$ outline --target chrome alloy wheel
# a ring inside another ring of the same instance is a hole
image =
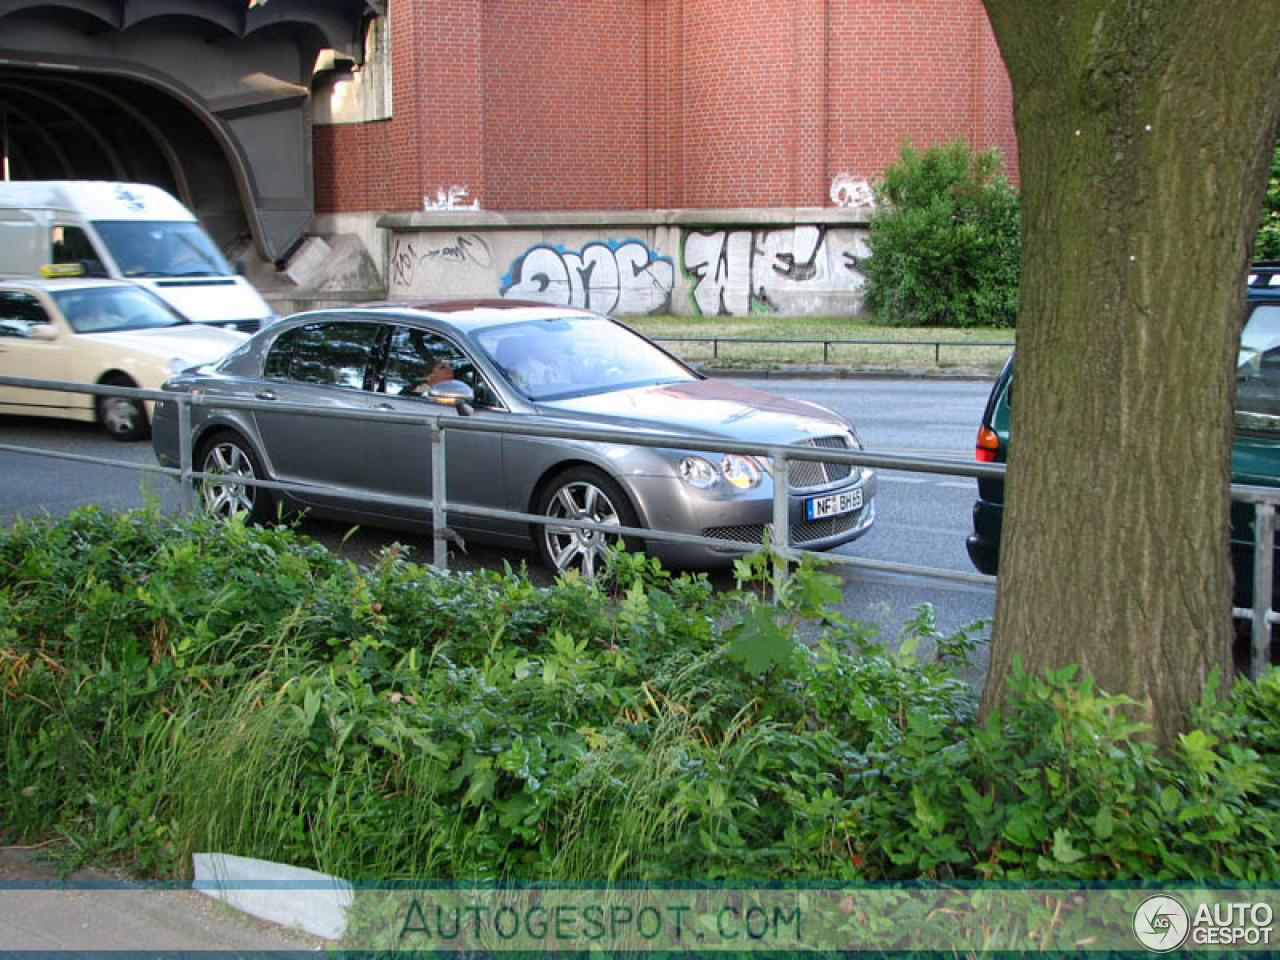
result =
[[[543,556],[558,574],[575,568],[585,578],[592,578],[603,565],[609,547],[622,539],[620,535],[600,531],[566,527],[549,524],[542,528]],[[542,512],[548,518],[574,520],[624,526],[635,525],[621,516],[620,509],[602,486],[588,479],[575,479],[560,484],[546,502]]]
[[[243,513],[253,519],[259,492],[257,488],[239,482],[234,478],[259,479],[252,455],[234,439],[223,439],[210,446],[203,457],[201,472],[214,475],[200,481],[200,493],[205,510],[212,515],[226,518],[236,513]]]

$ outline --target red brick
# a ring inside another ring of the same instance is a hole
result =
[[[922,147],[956,139],[1003,149],[1016,174],[1010,86],[980,0],[502,0],[391,0],[394,117],[387,121],[316,128],[314,139],[316,201],[319,212],[421,209],[424,196],[461,185],[488,210],[640,209],[654,207],[812,206],[830,204],[830,183],[839,174],[875,181],[906,142]]]

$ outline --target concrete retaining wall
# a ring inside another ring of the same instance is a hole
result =
[[[322,284],[272,294],[280,311],[334,303],[343,297],[355,300],[385,297],[395,300],[504,297],[584,307],[620,316],[651,314],[833,316],[852,315],[859,311],[864,280],[857,263],[866,253],[867,210],[762,210],[588,212],[503,214],[472,210],[317,218],[316,231],[359,237],[385,284],[382,290],[367,282],[355,289],[343,270],[312,264],[308,273],[325,279]]]

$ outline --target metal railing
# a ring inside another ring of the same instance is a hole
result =
[[[370,502],[431,509],[434,566],[448,570],[449,514],[622,534],[639,539],[743,550],[742,542],[653,529],[617,526],[478,506],[448,499],[446,435],[456,431],[576,440],[669,449],[742,454],[769,459],[773,478],[788,478],[791,461],[812,461],[889,470],[978,478],[1004,478],[1005,464],[802,446],[728,441],[675,434],[502,422],[459,416],[449,412],[403,414],[374,410],[344,410],[260,400],[212,399],[204,395],[0,376],[0,385],[175,403],[178,411],[179,468],[0,443],[0,451],[169,475],[181,481],[180,507],[185,513],[194,509],[193,482],[219,476],[194,469],[192,408],[250,410],[420,426],[431,448],[432,489],[441,496],[408,498],[360,492]],[[1232,485],[1232,499],[1255,505],[1255,523],[1252,608],[1233,608],[1233,616],[1251,622],[1251,675],[1258,678],[1269,664],[1272,625],[1280,623],[1280,614],[1271,608],[1277,507],[1280,503],[1280,488]],[[774,482],[771,539],[775,556],[775,588],[787,574],[787,563],[808,554],[828,563],[873,572],[917,577],[942,583],[993,586],[998,578],[985,575],[790,547],[789,484]],[[313,492],[324,487],[236,477],[235,483],[272,490]]]
[[[1260,678],[1270,662],[1271,626],[1280,622],[1280,615],[1271,608],[1273,589],[1276,524],[1276,508],[1280,501],[1280,489],[1246,485],[1233,485],[1231,489],[1232,500],[1245,503],[1253,503],[1255,511],[1252,590],[1253,606],[1249,608],[1233,608],[1233,617],[1251,621],[1251,644],[1250,677]]]
[[[836,338],[797,339],[793,338],[703,337],[649,336],[653,340],[661,343],[712,344],[712,360],[719,360],[721,345],[822,346],[822,364],[829,365],[832,348],[839,346],[888,346],[929,347],[933,348],[935,365],[941,365],[942,348],[1007,348],[1011,350],[1016,346],[1012,341],[991,342],[985,341],[923,340],[844,339]]]

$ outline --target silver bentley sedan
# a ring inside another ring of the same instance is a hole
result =
[[[280,505],[369,525],[419,531],[431,528],[430,498],[432,469],[428,432],[418,425],[350,415],[374,411],[429,417],[472,417],[504,424],[653,432],[761,444],[799,444],[842,450],[861,448],[849,421],[823,407],[705,378],[645,338],[608,317],[580,309],[497,300],[382,305],[301,313],[265,328],[220,361],[172,378],[164,389],[202,395],[192,412],[193,469],[213,475],[198,488],[205,508],[220,515],[240,511],[258,523],[273,518]],[[639,545],[676,567],[716,566],[760,546],[771,519],[774,481],[767,458],[700,451],[687,443],[668,449],[503,432],[449,430],[445,444],[446,496],[451,504],[719,538],[742,546],[673,544],[655,540]],[[876,477],[871,469],[814,461],[792,461],[787,479],[792,545],[812,549],[828,549],[863,535],[873,524]],[[463,539],[537,551],[549,568],[593,575],[613,538],[579,528],[450,512],[449,527]],[[160,403],[153,422],[153,446],[162,465],[180,463],[176,404]],[[286,495],[241,483],[246,477],[299,485]],[[263,401],[250,411],[218,407],[222,398]]]

